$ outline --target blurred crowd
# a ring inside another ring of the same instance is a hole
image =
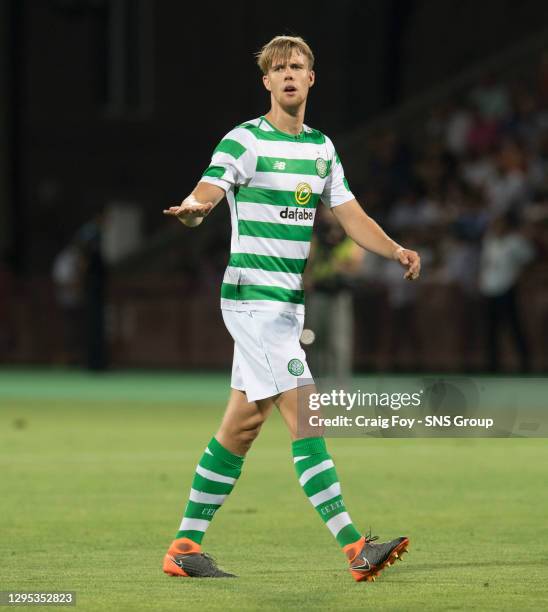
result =
[[[310,260],[305,276],[307,295],[307,320],[310,362],[316,375],[349,376],[357,357],[361,369],[396,370],[541,371],[548,365],[548,354],[541,346],[547,345],[548,316],[548,51],[518,80],[487,73],[477,83],[429,110],[428,116],[406,121],[402,129],[382,129],[369,138],[363,151],[362,185],[353,176],[352,189],[366,210],[397,242],[420,252],[424,269],[419,283],[404,281],[402,269],[396,264],[358,249],[346,236],[329,211],[319,207]],[[50,279],[59,324],[58,348],[49,352],[57,363],[86,365],[93,370],[107,367],[104,304],[129,276],[137,277],[154,294],[156,278],[166,279],[174,289],[173,303],[195,294],[215,305],[229,249],[228,213],[220,211],[201,232],[174,233],[169,242],[116,275],[111,273],[107,294],[106,267],[143,242],[137,217],[121,210],[117,224],[104,224],[101,215],[80,228],[50,262]],[[27,290],[14,274],[8,254],[1,254],[0,267],[0,360],[10,361],[10,355],[41,355],[52,338],[44,336],[41,349],[32,349],[30,321],[46,312],[45,293],[30,282]],[[106,242],[117,249],[102,261],[101,232]],[[441,364],[434,349],[443,346],[452,358]],[[142,289],[137,298],[128,292],[127,302],[133,304],[147,292]],[[29,349],[21,350],[23,332],[27,331]],[[452,339],[443,333],[451,329]]]
[[[378,132],[368,144],[363,190],[354,190],[366,210],[400,243],[421,253],[424,272],[420,284],[404,281],[399,267],[368,253],[358,275],[363,282],[383,287],[390,314],[387,367],[398,369],[400,349],[415,355],[408,364],[411,369],[420,369],[422,342],[418,322],[419,297],[435,285],[445,285],[453,290],[453,314],[451,324],[458,327],[462,354],[461,369],[498,372],[501,368],[501,338],[506,331],[514,347],[519,371],[528,372],[531,368],[531,350],[521,311],[519,286],[525,276],[534,270],[535,286],[542,290],[548,277],[548,52],[541,57],[533,78],[508,81],[488,73],[474,86],[431,110],[429,117],[409,139],[404,139],[394,130]],[[468,355],[481,334],[482,364],[477,368],[468,363]]]

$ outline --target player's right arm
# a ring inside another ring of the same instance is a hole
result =
[[[197,186],[189,196],[178,206],[173,206],[168,209],[164,210],[164,214],[177,217],[181,222],[190,227],[197,227],[203,220],[228,192],[237,186],[247,184],[255,172],[256,164],[256,148],[254,142],[254,138],[248,130],[240,126],[226,134],[214,151],[210,163]]]
[[[218,203],[222,200],[225,195],[225,191],[221,188],[212,184],[200,181],[196,187],[192,192],[180,205],[171,207],[163,211],[165,215],[174,216],[185,225],[189,227],[197,227]]]

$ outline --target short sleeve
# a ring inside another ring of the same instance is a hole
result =
[[[213,152],[210,164],[201,177],[200,181],[213,184],[227,191],[239,185],[246,185],[251,179],[255,171],[256,163],[256,149],[253,135],[247,129],[238,127],[229,132],[220,142]]]
[[[326,136],[326,140],[331,160],[331,167],[321,197],[322,201],[329,209],[354,199],[354,196],[350,189],[348,182],[345,177],[343,167],[339,157],[336,152],[332,142]]]

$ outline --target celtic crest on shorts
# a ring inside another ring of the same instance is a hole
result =
[[[292,359],[288,362],[288,372],[294,376],[298,376],[302,375],[304,371],[304,367],[303,362],[296,358]]]

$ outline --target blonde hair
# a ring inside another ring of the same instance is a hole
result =
[[[263,74],[267,74],[272,65],[274,60],[279,58],[284,61],[288,61],[293,51],[297,50],[308,59],[309,70],[312,70],[314,65],[314,56],[312,50],[303,38],[295,36],[275,36],[272,40],[265,44],[262,48],[256,55],[257,63]]]

